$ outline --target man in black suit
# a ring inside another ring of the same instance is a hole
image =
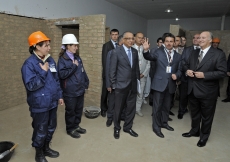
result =
[[[180,93],[179,100],[179,106],[178,115],[178,119],[182,119],[184,114],[189,110],[187,110],[188,100],[188,94],[187,96],[188,87],[187,76],[184,74],[187,72],[182,70],[182,75],[180,79],[181,83],[179,87],[179,95]],[[186,61],[187,63],[191,53],[195,50],[199,50],[200,49],[199,44],[199,38],[200,34],[198,33],[193,36],[193,45],[185,48],[182,54],[182,65],[186,63]]]
[[[116,29],[112,29],[110,32],[110,36],[111,40],[104,44],[102,48],[102,69],[103,67],[102,75],[103,83],[102,87],[101,102],[101,116],[104,117],[106,116],[106,112],[108,108],[108,92],[106,86],[106,60],[108,52],[116,48],[118,36],[119,36],[119,31]]]
[[[136,104],[137,90],[138,80],[140,80],[140,75],[138,55],[138,51],[132,47],[134,41],[134,37],[133,33],[129,32],[125,32],[123,35],[123,45],[119,47],[112,51],[111,56],[111,63],[110,70],[109,74],[112,87],[115,91],[115,96],[114,119],[114,139],[118,139],[120,135],[120,128],[121,130],[120,122],[121,114],[123,109],[126,103],[125,117],[125,121],[123,127],[123,131],[130,134],[132,136],[136,137],[139,135],[132,130],[133,120],[135,116],[136,108]]]
[[[180,78],[181,74],[180,66],[181,56],[180,54],[173,50],[173,45],[175,40],[175,36],[173,34],[169,33],[165,33],[162,37],[163,42],[164,44],[159,48],[152,53],[149,52],[149,48],[148,39],[145,39],[145,41],[143,45],[144,51],[143,55],[145,59],[156,62],[156,68],[151,87],[154,91],[153,92],[153,108],[152,106],[153,113],[152,122],[153,120],[152,126],[153,132],[158,136],[162,138],[164,138],[164,136],[161,131],[161,128],[164,128],[170,131],[174,131],[174,129],[168,125],[169,112],[171,100],[172,100],[172,94],[175,92],[176,88],[176,80]]]
[[[227,69],[228,83],[226,91],[227,95],[227,98],[221,101],[224,102],[230,102],[230,53],[227,60]]]
[[[227,66],[225,54],[221,51],[212,47],[211,48],[212,38],[212,32],[206,31],[200,34],[199,44],[202,50],[197,50],[193,51],[187,63],[182,67],[186,70],[186,74],[188,77],[188,85],[189,103],[189,107],[191,112],[192,122],[191,126],[192,126],[191,130],[187,133],[182,134],[183,137],[189,137],[193,136],[200,137],[200,139],[197,144],[198,147],[202,147],[205,146],[210,134],[216,106],[217,98],[219,94],[219,79],[225,77],[227,72]]]

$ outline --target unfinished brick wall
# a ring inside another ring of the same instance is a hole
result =
[[[27,41],[28,37],[31,33],[39,30],[45,33],[51,40],[51,49],[50,53],[56,62],[60,51],[62,36],[62,28],[55,25],[54,23],[57,21],[66,21],[75,19],[80,21],[79,41],[80,45],[79,53],[83,60],[84,65],[87,73],[90,80],[90,85],[85,97],[85,106],[91,105],[100,106],[101,86],[101,74],[102,70],[101,59],[102,46],[105,41],[105,15],[86,16],[78,18],[79,17],[53,20],[45,20],[4,14],[0,14],[0,32],[1,30],[0,41],[1,45],[0,52],[0,58],[1,62],[0,71],[0,97],[1,99],[0,110],[6,109],[26,102],[26,92],[22,81],[21,74],[21,67],[24,62],[30,55],[28,51],[28,43]]]
[[[87,93],[86,94],[86,98],[85,105],[94,105],[99,107],[100,106],[100,102],[102,83],[102,47],[105,42],[105,15],[94,15],[92,16],[87,16],[81,17],[79,18],[80,28],[79,32],[80,48],[80,52],[79,50],[80,55],[83,60],[84,66],[88,75],[90,81],[90,85]]]
[[[46,27],[44,20],[39,19],[22,17],[4,14],[0,14],[0,32],[1,30],[0,41],[1,46],[0,49],[0,59],[1,63],[0,70],[0,100],[1,98],[0,110],[6,109],[16,105],[21,104],[26,102],[26,96],[25,89],[22,82],[21,73],[21,67],[27,57],[28,58],[30,55],[28,49],[28,43],[27,39],[30,34],[35,31],[39,30],[43,31],[47,31],[45,25]]]

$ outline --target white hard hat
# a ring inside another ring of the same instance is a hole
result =
[[[67,34],[63,36],[62,40],[62,44],[79,44],[79,41],[78,43],[76,36],[75,38],[74,34]]]

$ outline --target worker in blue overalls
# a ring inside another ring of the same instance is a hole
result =
[[[32,139],[32,146],[36,148],[35,162],[47,162],[45,156],[54,158],[59,156],[59,152],[50,149],[49,145],[56,127],[57,123],[57,113],[58,101],[61,105],[65,104],[62,98],[62,90],[61,90],[55,62],[49,53],[50,47],[50,40],[45,34],[40,31],[38,31],[31,34],[28,39],[29,46],[29,51],[31,55],[24,63],[21,70],[23,82],[25,86],[27,94],[27,102],[31,113],[32,121],[33,132]]]
[[[80,134],[85,134],[87,130],[82,128],[78,125],[81,123],[82,111],[83,111],[84,97],[85,90],[88,89],[89,81],[88,77],[83,66],[83,63],[81,58],[76,54],[77,48],[78,50],[77,44],[79,44],[76,38],[73,34],[67,34],[63,36],[62,41],[62,47],[61,51],[59,55],[58,66],[58,72],[63,92],[63,96],[65,103],[65,116],[66,128],[67,134],[74,138],[80,138]]]

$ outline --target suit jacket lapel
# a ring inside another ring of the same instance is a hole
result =
[[[213,48],[210,48],[203,58],[200,64],[199,63],[199,67],[196,69],[198,69],[204,65],[212,56],[213,58],[214,53],[212,49]],[[197,56],[197,58],[198,58],[198,57]]]
[[[113,44],[111,40],[110,41],[110,45],[112,49],[115,49]]]
[[[130,63],[129,59],[123,46],[121,46],[120,50],[121,48],[121,53],[130,66],[131,66]]]

